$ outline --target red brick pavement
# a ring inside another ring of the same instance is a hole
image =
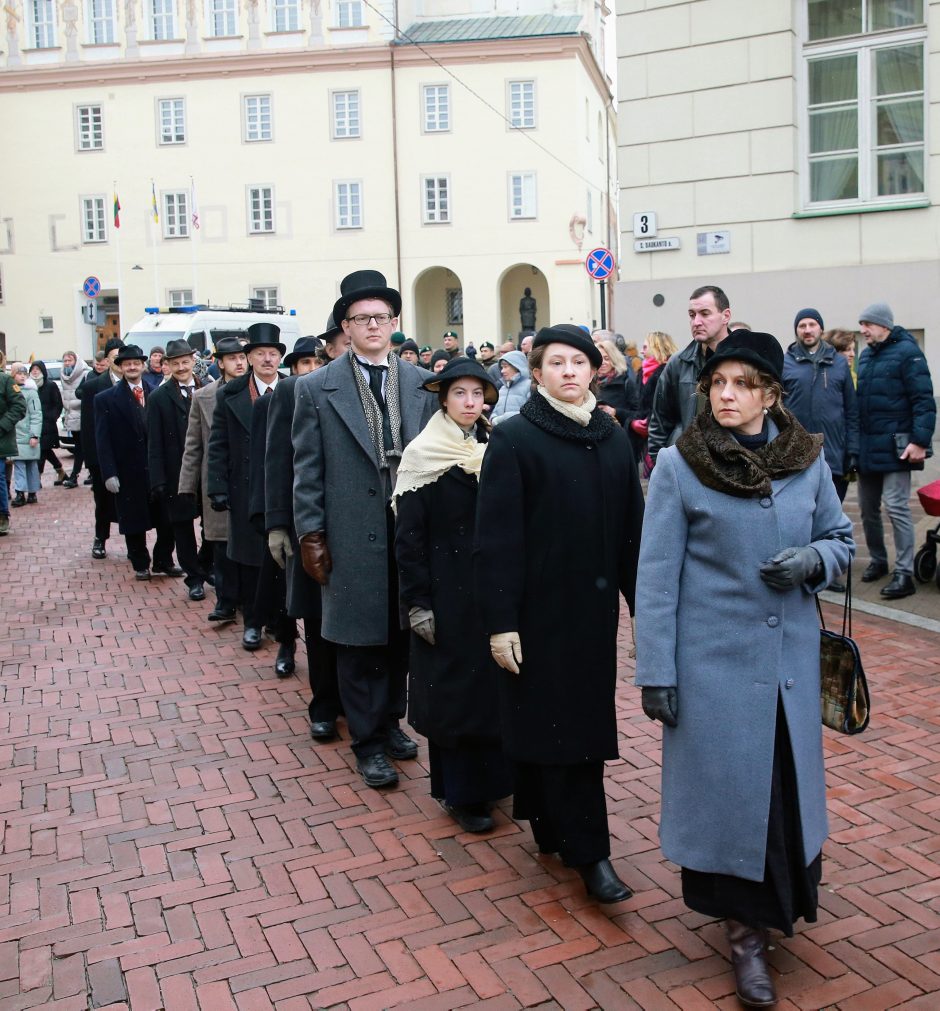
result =
[[[641,713],[625,660],[618,701],[623,760],[607,768],[615,865],[637,892],[632,901],[602,910],[586,899],[576,875],[536,852],[530,836],[500,812],[497,830],[486,839],[462,834],[429,796],[424,759],[402,765],[402,786],[388,794],[365,789],[351,766],[347,741],[314,748],[306,733],[306,684],[273,678],[273,648],[247,655],[232,628],[214,631],[203,620],[209,606],[184,603],[180,582],[164,579],[136,585],[116,538],[104,563],[90,559],[91,493],[45,488],[38,506],[14,511],[14,534],[0,542],[5,622],[0,631],[0,1008],[262,1011],[266,1009],[518,1007],[696,1009],[735,1007],[721,927],[683,907],[676,868],[662,860],[657,843],[659,732]],[[820,921],[775,944],[772,955],[783,1009],[940,1008],[940,653],[938,636],[868,618],[856,624],[877,707],[872,729],[858,739],[827,736],[832,837],[826,849]]]

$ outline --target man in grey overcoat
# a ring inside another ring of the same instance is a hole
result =
[[[337,672],[340,692],[360,773],[368,787],[396,785],[399,775],[386,756],[397,759],[414,758],[418,748],[398,726],[405,713],[408,635],[399,624],[398,583],[393,546],[394,520],[390,503],[402,449],[421,431],[438,405],[420,386],[428,374],[391,353],[391,334],[397,329],[402,297],[377,270],[360,270],[345,277],[332,315],[351,339],[350,351],[297,381],[292,436],[294,451],[294,521],[305,571],[322,586],[322,636],[337,645]]]

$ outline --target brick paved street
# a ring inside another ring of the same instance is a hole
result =
[[[676,867],[663,861],[657,845],[659,731],[641,713],[626,659],[618,699],[623,760],[606,772],[616,868],[638,893],[631,901],[605,910],[586,900],[580,881],[554,859],[537,856],[530,835],[499,813],[497,831],[486,839],[462,834],[429,796],[424,760],[402,764],[402,786],[388,794],[366,789],[352,769],[347,741],[314,748],[306,733],[305,661],[299,678],[278,682],[273,675],[274,648],[245,654],[232,627],[215,632],[203,620],[210,606],[185,603],[179,580],[135,584],[116,536],[106,562],[91,560],[91,490],[44,487],[38,506],[14,510],[12,535],[0,542],[5,621],[0,626],[0,1008],[252,1011],[347,1007],[351,1009],[493,1007],[696,1009],[736,1008],[720,925],[684,909]],[[820,920],[772,950],[782,1009],[940,1008],[940,636],[861,615],[855,624],[874,695],[874,725],[860,738],[827,737],[832,837],[826,847]]]

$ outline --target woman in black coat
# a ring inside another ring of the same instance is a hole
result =
[[[591,894],[603,902],[619,902],[632,894],[612,869],[603,780],[605,761],[619,758],[615,705],[617,641],[621,593],[632,611],[644,504],[627,434],[610,416],[598,408],[590,386],[602,355],[578,327],[564,324],[540,330],[529,358],[538,388],[518,415],[496,428],[484,459],[477,518],[475,564],[476,593],[494,657],[505,670],[500,679],[500,714],[504,747],[515,763],[515,817],[529,819],[540,852],[558,852],[566,864],[577,868]]]
[[[657,385],[660,377],[669,359],[678,349],[669,334],[658,331],[648,333],[643,345],[643,361],[638,375],[639,395],[639,406],[638,415],[630,423],[629,434],[639,459],[643,459],[646,454],[649,418],[651,414]],[[645,471],[644,476],[648,478],[649,474]]]
[[[637,388],[626,361],[614,342],[605,340],[597,344],[601,357],[601,365],[597,373],[596,381],[597,389],[596,396],[598,407],[617,421],[626,430],[637,415],[639,406]]]
[[[35,361],[30,368],[30,376],[36,383],[43,415],[42,430],[40,438],[40,448],[39,471],[41,475],[47,461],[52,464],[56,471],[55,485],[61,485],[67,477],[54,450],[60,446],[57,425],[63,409],[63,401],[58,385],[49,379],[45,363],[41,361]]]
[[[478,492],[478,480],[487,440],[488,423],[481,418],[484,403],[495,404],[498,389],[480,365],[465,357],[449,361],[438,375],[424,383],[424,389],[437,394],[441,409],[404,451],[398,473],[394,503],[397,514],[395,548],[399,571],[401,607],[412,630],[410,652],[409,723],[428,740],[432,794],[467,832],[484,832],[492,829],[491,802],[512,793],[510,769],[501,749],[496,717],[498,668],[491,657],[487,635],[475,611],[472,587],[472,543]]]

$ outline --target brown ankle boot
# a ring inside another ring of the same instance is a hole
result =
[[[737,998],[747,1007],[771,1007],[778,1001],[765,959],[765,946],[766,940],[764,931],[749,927],[737,921],[728,919],[726,923],[726,931],[731,949],[731,957],[735,977]]]

